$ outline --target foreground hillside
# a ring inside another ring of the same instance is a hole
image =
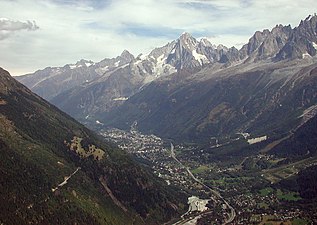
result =
[[[74,120],[34,94],[25,87],[17,82],[6,71],[0,69],[0,149],[1,153],[0,166],[0,193],[1,205],[0,222],[6,224],[148,224],[159,224],[176,216],[182,209],[183,196],[156,178],[152,174],[136,165],[125,153],[102,142],[97,136]]]

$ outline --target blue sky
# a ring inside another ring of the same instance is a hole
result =
[[[69,63],[74,63],[82,58],[99,61],[107,57],[116,57],[125,49],[136,55],[140,53],[147,53],[152,49],[163,45],[179,37],[182,32],[188,32],[197,38],[206,37],[214,44],[223,44],[229,47],[234,46],[240,48],[253,34],[256,30],[271,29],[277,24],[297,26],[299,22],[317,9],[317,0],[311,0],[214,0],[106,0],[102,1],[94,0],[0,0],[0,49],[1,53],[0,58],[1,66],[14,75],[20,75],[50,66],[62,66]]]

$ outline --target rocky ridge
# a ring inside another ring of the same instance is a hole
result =
[[[232,77],[249,77],[241,74],[257,73],[270,74],[273,70],[273,75],[265,77],[267,83],[261,88],[267,88],[278,80],[285,83],[293,79],[296,74],[292,72],[287,78],[287,67],[294,68],[295,73],[304,68],[300,67],[301,60],[308,66],[314,63],[317,45],[316,27],[317,15],[308,17],[293,29],[289,26],[278,25],[271,30],[257,31],[240,50],[223,46],[214,46],[205,38],[198,41],[188,33],[183,33],[177,40],[173,41],[162,47],[155,49],[148,54],[135,57],[125,51],[126,56],[106,61],[111,64],[96,64],[90,66],[91,70],[100,72],[98,76],[90,82],[84,83],[64,91],[51,99],[51,102],[81,121],[87,123],[93,123],[103,117],[117,122],[118,116],[110,117],[116,108],[138,98],[139,93],[151,91],[148,87],[154,87],[160,85],[168,90],[163,96],[170,95],[170,92],[187,87],[188,91],[192,87],[201,85],[200,81],[207,81],[214,82],[214,79],[222,80],[227,78],[231,80],[231,85],[224,85],[229,89],[239,84],[234,83],[243,81]],[[227,102],[223,102],[223,106],[218,109],[227,110]],[[156,94],[161,95],[163,90],[159,89]],[[248,95],[255,95],[250,89]],[[149,108],[149,113],[153,114],[153,109]],[[247,78],[245,82],[253,82]],[[251,120],[257,121],[258,116]],[[272,77],[272,82],[266,77]],[[154,96],[151,100],[160,98]],[[149,92],[146,96],[153,96]],[[212,96],[212,92],[206,92]],[[289,91],[294,87],[291,85]],[[247,99],[247,96],[240,96]],[[286,96],[288,91],[284,91]],[[200,128],[205,126],[200,124]],[[148,127],[152,131],[156,130]],[[100,71],[104,72],[102,76]],[[281,83],[282,87],[286,85]]]

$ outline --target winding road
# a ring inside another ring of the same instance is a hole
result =
[[[194,176],[191,171],[180,162],[176,157],[174,150],[174,146],[171,142],[171,157],[184,168],[185,168],[191,178],[193,179],[207,189],[215,196],[221,200],[222,200],[225,205],[230,209],[230,213],[228,218],[227,218],[223,224],[227,224],[232,222],[235,219],[236,215],[235,209],[221,196],[219,192],[213,189],[206,185]],[[188,220],[184,220],[183,218],[187,213],[187,212],[180,217],[183,219],[173,224],[176,225],[184,224],[182,225],[189,224],[195,224],[198,218],[199,218],[203,215],[209,213],[207,212],[203,212],[198,216],[195,217],[195,218]],[[215,201],[215,197],[214,199],[211,195],[211,199],[214,201]]]

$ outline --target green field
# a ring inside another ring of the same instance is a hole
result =
[[[292,221],[292,225],[304,225],[309,224],[309,221],[302,219],[295,219],[293,220]]]
[[[293,192],[283,193],[279,188],[277,191],[277,198],[281,200],[292,201],[297,201],[301,199],[301,197],[297,194],[299,193]]]
[[[259,191],[261,196],[266,196],[273,192],[274,191],[273,188],[270,187],[262,189]]]
[[[196,168],[191,171],[193,174],[197,174],[202,173],[206,171],[210,170],[210,168],[204,165],[202,165]]]

